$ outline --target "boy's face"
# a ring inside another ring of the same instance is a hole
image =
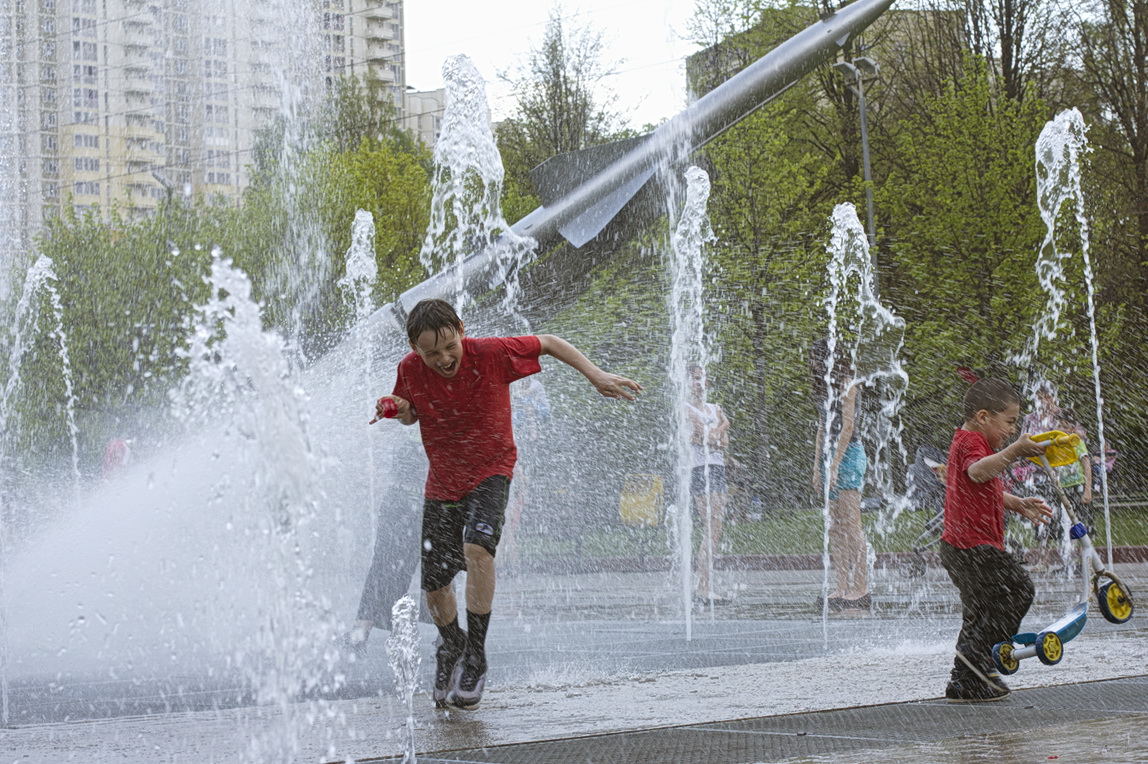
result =
[[[458,330],[451,328],[438,333],[430,330],[423,332],[410,346],[421,358],[425,364],[441,376],[449,379],[456,375],[460,367],[463,356],[463,343],[464,330],[461,326]]]
[[[980,430],[986,437],[991,447],[999,450],[1007,440],[1015,435],[1020,414],[1019,403],[1013,403],[997,414],[984,410],[977,412],[977,421]]]

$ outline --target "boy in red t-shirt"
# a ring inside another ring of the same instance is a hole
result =
[[[977,702],[1003,699],[1010,693],[992,664],[991,651],[995,644],[1012,638],[1033,601],[1035,591],[1028,573],[1012,555],[1004,550],[1004,510],[1015,511],[1037,524],[1047,523],[1052,511],[1040,497],[1021,498],[1005,492],[1000,476],[1016,458],[1042,455],[1047,444],[1036,443],[1026,433],[1002,450],[1003,443],[1015,433],[1020,411],[1020,400],[1013,387],[1000,380],[988,378],[976,382],[966,393],[963,401],[965,424],[954,435],[948,457],[943,531],[940,547],[941,560],[961,597],[963,623],[956,647],[956,657],[945,695],[950,702]]]
[[[418,422],[429,463],[422,526],[422,585],[433,620],[440,632],[433,696],[437,706],[475,707],[481,700],[487,667],[485,644],[495,586],[494,558],[503,523],[516,456],[511,420],[510,383],[540,371],[539,356],[550,355],[580,371],[604,397],[632,399],[641,388],[635,381],[602,371],[567,341],[551,335],[473,339],[465,336],[463,323],[449,303],[438,299],[421,300],[410,312],[406,325],[411,352],[400,361],[393,394],[379,399],[376,411],[381,418],[392,403],[398,409],[394,416],[407,426]],[[451,582],[462,569],[467,571],[466,593],[467,631],[458,624],[457,605]]]

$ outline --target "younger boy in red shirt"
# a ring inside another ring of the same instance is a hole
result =
[[[1047,444],[1036,443],[1026,433],[1002,450],[1003,443],[1015,433],[1021,402],[1014,389],[1002,380],[987,378],[977,382],[968,389],[963,402],[965,422],[953,437],[948,458],[943,532],[939,549],[942,562],[961,597],[963,623],[956,647],[957,653],[945,695],[950,702],[982,702],[1002,699],[1010,693],[992,664],[991,652],[994,645],[1015,635],[1034,598],[1034,587],[1027,572],[1004,547],[1004,510],[1019,513],[1035,523],[1047,523],[1053,512],[1040,497],[1020,498],[1004,491],[1000,475],[1017,458],[1042,455]]]
[[[396,418],[406,426],[419,422],[423,444],[429,461],[422,526],[422,585],[433,620],[440,631],[433,696],[437,707],[474,708],[482,698],[487,668],[485,644],[495,586],[494,556],[501,531],[517,454],[513,436],[509,386],[512,382],[540,371],[539,356],[550,355],[580,371],[605,397],[631,399],[642,387],[629,379],[604,372],[569,343],[552,335],[473,339],[465,336],[463,323],[451,305],[437,298],[418,302],[408,316],[406,325],[411,352],[400,363],[393,393],[377,401],[377,416],[382,417],[391,400],[397,409]],[[466,594],[467,630],[460,628],[452,581],[461,570],[467,570]]]

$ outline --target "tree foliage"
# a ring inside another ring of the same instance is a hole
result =
[[[283,167],[283,152],[273,149],[284,136],[280,125],[269,125],[258,144],[252,182],[238,206],[219,200],[168,198],[155,214],[142,220],[127,219],[113,209],[106,219],[93,210],[82,213],[70,206],[46,228],[38,249],[54,263],[76,393],[83,469],[93,471],[108,439],[140,425],[142,411],[166,408],[168,390],[187,370],[177,351],[186,341],[191,308],[205,299],[212,250],[217,249],[250,274],[268,326],[288,336],[293,301],[274,277],[276,269],[294,268],[294,280],[313,287],[316,299],[302,326],[308,353],[317,353],[343,335],[352,316],[338,290],[356,209],[372,212],[376,225],[375,251],[379,274],[375,287],[376,304],[388,302],[425,276],[417,256],[429,213],[429,151],[395,128],[393,108],[365,105],[366,90],[349,83],[334,90],[307,150],[297,155],[293,169]],[[71,449],[63,415],[58,339],[45,331],[44,323],[21,376],[42,382],[20,386],[15,403],[28,458],[48,458]],[[316,232],[325,264],[319,275],[297,266],[291,237],[293,217],[303,213]],[[300,184],[290,195],[283,189],[288,178]]]

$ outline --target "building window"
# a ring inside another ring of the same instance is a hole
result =
[[[73,107],[78,108],[95,109],[99,109],[99,90],[92,88],[73,88]]]
[[[46,198],[58,198],[59,194],[59,184],[52,182],[46,182],[42,184],[42,195]]]
[[[96,20],[92,18],[72,17],[72,30],[73,34],[85,37],[96,37]]]
[[[90,42],[73,41],[72,46],[73,60],[80,61],[90,61],[94,62],[98,61],[98,48],[96,43]]]
[[[45,177],[58,177],[59,173],[59,161],[55,159],[51,159],[49,160],[44,160],[42,166],[42,172]]]
[[[54,154],[58,153],[58,138],[54,135],[41,135],[41,147],[42,153],[49,154]]]
[[[100,183],[97,181],[78,181],[73,184],[73,193],[77,195],[99,195],[100,191]]]
[[[41,129],[49,130],[56,129],[57,125],[57,116],[55,111],[45,111],[41,113]]]
[[[97,66],[89,64],[73,64],[72,71],[73,79],[86,84],[95,84],[97,81],[98,70]]]
[[[99,172],[100,168],[100,159],[92,157],[74,157],[74,170],[81,172]]]
[[[77,133],[73,135],[74,142],[74,146],[78,148],[99,148],[99,136],[89,134]]]

